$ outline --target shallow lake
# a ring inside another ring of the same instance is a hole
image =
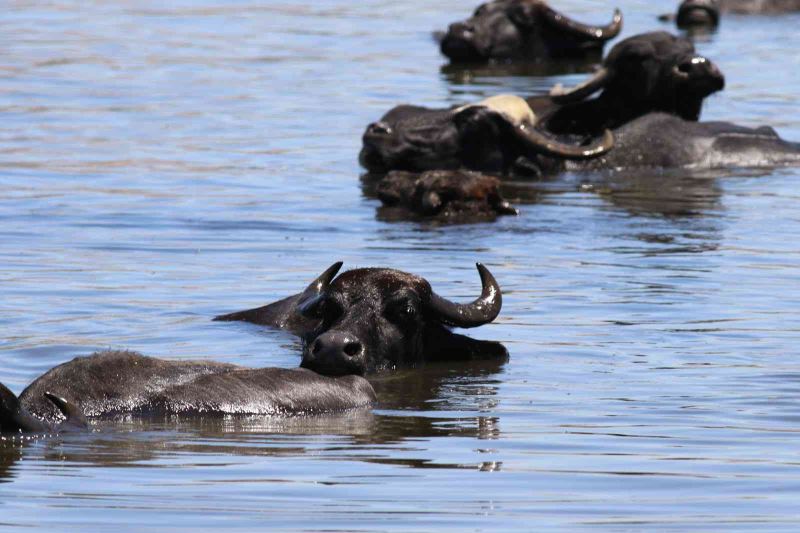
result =
[[[442,296],[469,301],[481,290],[474,262],[487,264],[504,288],[504,309],[497,322],[469,334],[503,342],[511,354],[507,363],[425,368],[377,378],[381,403],[372,410],[320,417],[157,420],[127,419],[98,425],[87,435],[0,444],[0,529],[104,531],[263,529],[316,531],[549,530],[797,531],[800,493],[800,169],[698,173],[645,171],[615,176],[568,175],[506,185],[521,214],[491,223],[451,226],[386,221],[363,189],[357,157],[363,127],[399,102],[446,106],[502,92],[533,94],[583,75],[533,76],[446,69],[430,33],[468,14],[478,0],[269,2],[25,2],[8,0],[0,24],[0,380],[16,392],[52,366],[109,346],[167,358],[206,358],[254,366],[297,366],[300,346],[291,336],[239,323],[211,323],[215,314],[256,306],[297,292],[331,263],[342,259],[346,267],[388,266],[424,275]],[[716,61],[727,76],[727,89],[709,100],[703,117],[774,127],[785,137],[800,141],[798,16],[767,18],[728,17],[716,34],[698,39],[698,50]],[[619,0],[627,19],[623,36],[666,26],[655,19],[674,3]],[[607,3],[573,0],[556,5],[579,19],[599,23],[611,19]]]

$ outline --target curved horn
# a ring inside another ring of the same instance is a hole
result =
[[[616,8],[611,23],[606,26],[592,26],[583,24],[573,20],[560,13],[543,3],[542,2],[541,13],[545,20],[555,27],[583,38],[599,41],[606,41],[615,37],[619,34],[622,28],[623,21],[622,12]]]
[[[556,85],[550,92],[550,97],[555,103],[562,104],[574,103],[583,100],[594,93],[605,87],[611,77],[611,72],[607,67],[602,67],[588,80],[570,89],[566,89],[560,84]]]
[[[597,141],[589,145],[572,145],[559,142],[545,135],[532,127],[523,124],[513,128],[517,138],[530,149],[538,153],[548,156],[559,158],[575,160],[582,160],[593,159],[606,153],[613,148],[615,140],[610,130],[605,130],[603,136]]]
[[[325,291],[343,265],[343,261],[338,261],[329,267],[305,289],[303,293],[304,295],[319,294]]]
[[[481,278],[482,286],[481,296],[469,304],[458,304],[445,299],[433,293],[431,294],[430,307],[435,314],[438,320],[447,325],[463,328],[470,328],[480,326],[492,322],[498,315],[502,306],[502,298],[499,285],[487,268],[478,262],[476,266]]]
[[[304,290],[297,304],[298,311],[303,315],[316,304],[330,284],[343,265],[343,261],[338,261],[329,267]]]

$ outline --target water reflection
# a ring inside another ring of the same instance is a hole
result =
[[[718,182],[718,174],[709,171],[693,172],[682,170],[648,169],[635,169],[608,173],[565,175],[557,179],[532,181],[522,180],[510,180],[503,183],[502,192],[510,201],[526,204],[535,204],[541,202],[545,196],[579,191],[593,192],[611,204],[624,210],[633,215],[654,215],[668,217],[684,217],[707,216],[717,214],[721,208],[722,189]]]
[[[470,411],[487,412],[492,410],[496,405],[498,379],[508,359],[498,351],[498,357],[462,362],[453,362],[433,364],[420,368],[379,376],[370,380],[377,392],[381,408],[421,411]],[[501,347],[500,343],[491,343]]]
[[[682,30],[681,33],[688,38],[696,43],[708,43],[712,42],[718,30],[718,26],[692,26]]]
[[[550,62],[513,61],[503,62],[473,63],[466,64],[460,63],[449,63],[442,66],[440,70],[444,79],[453,84],[464,85],[483,78],[528,77],[545,77],[572,74],[580,74],[592,72],[602,60],[602,52],[596,51],[583,58],[566,58]]]
[[[593,191],[612,204],[634,215],[655,215],[667,217],[692,217],[709,216],[719,212],[721,205],[722,189],[718,182],[717,175],[708,172],[702,173],[695,173],[683,171],[668,171],[656,169],[645,169],[619,172],[597,179],[588,179],[582,183],[583,190]]]
[[[5,440],[0,440],[0,483],[6,483],[11,481],[14,477],[13,468],[16,463],[21,460],[23,452],[24,443],[12,441],[11,439]]]

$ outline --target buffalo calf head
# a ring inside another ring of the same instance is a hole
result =
[[[444,171],[430,171],[420,174],[401,171],[394,171],[383,177],[377,185],[377,195],[385,206],[403,208],[415,214],[445,222],[474,222],[493,219],[500,215],[514,215],[518,213],[502,196],[499,189],[500,183],[496,177],[470,171]]]
[[[679,7],[676,18],[676,23],[679,28],[688,28],[701,26],[710,27],[718,26],[720,19],[720,4],[719,0],[684,0]]]

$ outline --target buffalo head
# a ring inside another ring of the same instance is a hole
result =
[[[558,104],[568,104],[582,101],[594,93],[603,90],[598,100],[615,122],[609,127],[615,127],[631,119],[649,112],[658,111],[676,115],[686,120],[696,121],[700,116],[703,100],[713,93],[723,89],[725,82],[723,74],[712,61],[698,54],[690,41],[664,32],[654,32],[635,36],[622,41],[613,47],[601,67],[591,79],[576,87],[566,90],[559,85],[551,91],[551,98]]]
[[[381,179],[377,186],[377,195],[386,207],[398,207],[419,215],[437,220],[462,223],[496,219],[500,215],[516,215],[517,211],[503,198],[499,190],[500,182],[496,177],[470,171],[443,171],[429,171],[421,174],[402,171],[393,171]]]
[[[429,170],[452,170],[463,168],[479,171],[505,173],[522,158],[535,161],[540,155],[560,160],[568,159],[590,159],[603,154],[613,147],[613,138],[610,132],[604,132],[602,139],[589,145],[573,145],[560,142],[540,132],[536,127],[536,117],[526,101],[513,95],[498,95],[477,103],[446,110],[439,110],[410,106],[399,106],[391,110],[379,121],[368,126],[364,134],[360,162],[370,171],[383,172],[391,170],[404,170],[417,172]]]
[[[448,327],[472,328],[492,322],[500,312],[502,299],[499,286],[490,272],[481,264],[477,265],[483,287],[481,295],[471,303],[461,304],[452,302],[436,294],[424,278],[396,270],[381,268],[354,269],[336,276],[343,263],[339,262],[331,266],[301,293],[264,307],[217,317],[217,320],[241,320],[290,329],[303,339],[303,356],[301,366],[326,375],[361,374],[402,366],[411,366],[427,361],[508,355],[499,343],[475,340],[450,332]]]
[[[617,36],[622,28],[622,14],[617,10],[609,26],[591,26],[579,23],[554,10],[541,0],[495,0],[479,6],[470,18],[462,22],[451,24],[441,43],[441,52],[453,61],[470,62],[492,59],[545,59],[555,57],[579,57],[593,51],[600,52],[605,42]]]
[[[720,4],[719,0],[684,0],[679,7],[675,20],[678,27],[683,28],[688,28],[700,26],[713,27],[719,25],[720,15]]]

